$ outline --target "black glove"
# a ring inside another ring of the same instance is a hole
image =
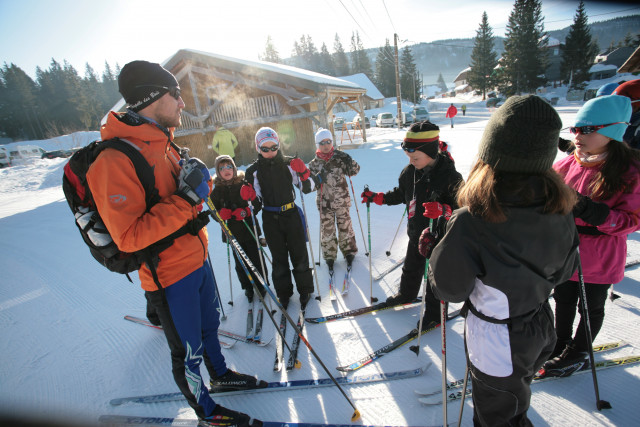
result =
[[[561,151],[566,153],[570,153],[574,151],[575,147],[572,143],[572,141],[561,137],[559,137],[558,144],[558,149]]]
[[[573,213],[576,218],[579,218],[591,225],[596,226],[602,225],[606,220],[610,212],[609,206],[603,203],[594,201],[590,198],[581,194],[576,191],[578,201],[573,209]]]
[[[188,231],[190,234],[195,236],[198,235],[199,231],[209,223],[210,219],[210,211],[206,210],[199,213],[195,219],[191,220],[188,224]]]

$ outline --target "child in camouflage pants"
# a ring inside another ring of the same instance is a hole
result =
[[[316,203],[320,213],[322,254],[329,268],[333,270],[333,264],[337,256],[338,246],[350,266],[354,257],[358,250],[349,211],[351,204],[347,182],[344,175],[353,176],[359,172],[360,165],[347,154],[334,148],[332,135],[329,130],[320,128],[314,137],[317,147],[316,156],[309,164],[309,168],[312,174],[321,176],[322,181],[316,199]],[[338,237],[336,237],[336,222],[338,230]]]

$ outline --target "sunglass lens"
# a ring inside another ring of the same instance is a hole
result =
[[[181,94],[181,89],[177,87],[173,87],[169,88],[169,94],[177,100],[180,98]]]

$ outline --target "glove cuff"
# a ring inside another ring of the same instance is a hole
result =
[[[178,189],[174,194],[178,196],[187,201],[190,205],[194,207],[201,203],[202,199],[199,198],[192,190],[188,191],[186,191],[183,189]]]

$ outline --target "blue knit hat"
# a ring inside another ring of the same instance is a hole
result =
[[[600,129],[597,132],[616,141],[622,141],[623,134],[627,128],[629,119],[631,115],[631,104],[629,98],[617,95],[608,95],[592,99],[586,102],[578,112],[576,117],[575,126],[578,127],[594,125],[603,125],[612,123],[623,122]]]
[[[619,83],[615,82],[611,82],[613,83],[608,83],[604,85],[603,85],[598,89],[596,93],[596,97],[611,95],[615,89],[619,86]]]

